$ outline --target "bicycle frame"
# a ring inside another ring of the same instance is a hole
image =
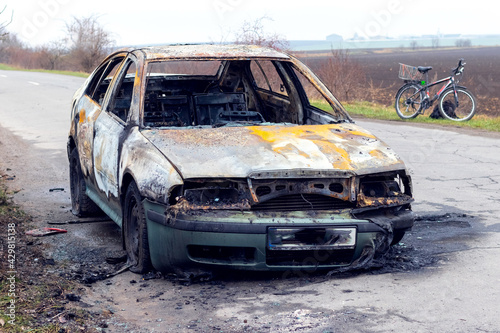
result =
[[[455,88],[456,86],[454,74],[449,76],[444,78],[428,84],[427,83],[411,96],[412,97],[424,92],[425,97],[422,101],[422,109],[420,113],[429,108],[440,96],[447,88],[451,86]],[[430,99],[429,88],[434,86],[444,83],[444,82],[448,82]],[[421,82],[417,81],[408,80],[407,83],[412,83],[417,85],[421,85]],[[428,72],[425,73],[426,78],[426,82],[428,82]]]
[[[445,91],[448,87],[452,86],[455,87],[455,79],[454,75],[449,75],[451,76],[436,81],[429,84],[426,83],[418,92],[425,91],[426,99],[429,99],[431,106],[434,101],[438,99],[444,90]],[[434,95],[432,99],[430,99],[429,88],[440,84],[446,82],[447,80],[447,83]],[[426,77],[426,82],[428,82],[428,74],[427,72],[425,73]]]

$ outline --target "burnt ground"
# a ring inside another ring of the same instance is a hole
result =
[[[367,269],[331,274],[325,272],[309,273],[305,272],[287,273],[255,273],[222,271],[208,277],[189,279],[172,275],[148,274],[141,277],[130,273],[124,273],[120,282],[114,279],[98,282],[90,287],[91,293],[88,299],[95,299],[95,294],[110,292],[95,305],[116,314],[108,323],[111,331],[124,327],[134,332],[152,332],[155,328],[161,332],[191,331],[196,332],[302,332],[343,332],[362,331],[368,320],[380,320],[380,314],[353,307],[346,306],[338,311],[317,305],[295,304],[289,297],[309,297],[321,299],[323,295],[315,289],[326,286],[334,289],[339,298],[348,298],[360,293],[371,293],[371,290],[355,290],[356,287],[347,287],[345,282],[368,275],[398,274],[398,279],[411,278],[437,270],[453,263],[453,256],[456,252],[469,250],[469,241],[480,236],[481,225],[477,218],[463,213],[450,213],[438,215],[423,214],[418,217],[413,230],[406,235],[402,242],[392,248],[383,259]],[[225,303],[227,309],[215,311]],[[133,305],[133,309],[127,307],[127,303]],[[140,327],[134,324],[140,322]]]

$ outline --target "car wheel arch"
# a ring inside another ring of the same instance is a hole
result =
[[[140,190],[138,183],[133,175],[129,172],[125,172],[123,175],[120,187],[120,203],[122,207],[124,206],[125,196],[128,189],[128,188],[132,182],[136,184]]]
[[[73,137],[69,135],[67,144],[68,154],[68,158],[69,156],[73,150],[74,149],[76,149],[76,143]]]
[[[127,172],[123,174],[123,176],[120,188],[120,204],[122,211],[121,237],[122,245],[123,249],[125,249],[125,239],[124,226],[125,220],[124,222],[125,216],[125,197],[129,186],[133,183],[137,184],[136,180],[134,178],[131,173]]]
[[[123,195],[122,207],[123,213],[123,221],[121,230],[122,238],[122,244],[123,248],[127,253],[127,262],[129,269],[133,272],[142,274],[148,271],[151,267],[147,230],[147,225],[145,221],[144,207],[142,205],[142,196],[138,187],[132,176],[126,178],[128,182]],[[134,209],[138,215],[131,213]],[[135,234],[133,230],[137,230]]]

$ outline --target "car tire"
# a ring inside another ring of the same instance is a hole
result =
[[[142,198],[136,184],[133,181],[129,186],[126,192],[124,205],[123,224],[123,228],[125,249],[127,253],[129,268],[132,272],[142,274],[147,272],[151,269],[151,265],[146,221],[144,209],[142,202]]]
[[[78,151],[75,147],[70,153],[69,162],[70,191],[71,195],[72,213],[77,216],[82,217],[97,215],[101,213],[100,208],[86,195],[86,185],[81,168]]]

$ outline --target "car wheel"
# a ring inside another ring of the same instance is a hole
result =
[[[393,239],[390,246],[398,244],[401,241],[405,234],[405,230],[394,230],[393,233]]]
[[[86,184],[81,169],[79,157],[77,149],[76,148],[71,151],[69,161],[70,159],[70,164],[69,168],[71,200],[72,208],[72,213],[77,216],[82,217],[96,215],[100,213],[101,211],[97,205],[86,195]]]
[[[132,272],[139,273],[145,273],[152,268],[151,266],[147,230],[147,226],[145,217],[144,208],[142,204],[142,198],[135,183],[131,183],[128,188],[126,193],[124,205],[124,212],[123,227],[125,248],[128,256],[128,263]]]

